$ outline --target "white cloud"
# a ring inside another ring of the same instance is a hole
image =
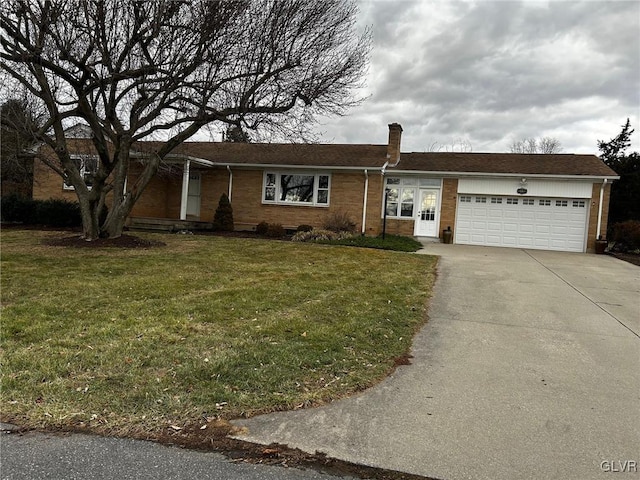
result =
[[[385,143],[387,123],[398,122],[404,126],[403,151],[424,151],[434,142],[448,144],[457,139],[468,139],[475,151],[506,151],[513,140],[529,136],[556,136],[568,152],[597,153],[597,140],[607,140],[616,135],[628,116],[639,131],[634,136],[634,149],[640,149],[640,3],[628,1],[612,2],[538,2],[486,1],[472,2],[434,1],[362,2],[362,23],[373,26],[374,42],[367,88],[363,91],[371,97],[345,118],[331,119],[319,131],[325,131],[324,140],[338,142]]]

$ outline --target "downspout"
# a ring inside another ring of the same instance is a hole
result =
[[[228,196],[229,202],[231,202],[232,196],[233,176],[233,174],[231,170],[229,165],[226,166],[228,167],[226,167],[229,174],[229,179]]]
[[[366,228],[366,216],[367,206],[368,188],[369,178],[367,169],[364,170],[365,180],[364,193],[363,208],[362,221],[361,234],[365,236]]]
[[[383,197],[383,220],[382,239],[385,240],[386,230],[387,205],[388,193],[387,189],[384,184],[384,179],[386,171],[389,161],[386,161],[382,167],[381,172],[383,187],[384,196]]]
[[[600,189],[599,200],[598,214],[597,221],[597,234],[596,238],[597,240],[601,239],[601,230],[602,218],[603,206],[604,190],[607,183],[607,179],[604,179]]]
[[[188,190],[190,171],[190,160],[186,160],[184,164],[183,171],[183,176],[181,196],[180,216],[180,220],[186,220],[187,212]]]

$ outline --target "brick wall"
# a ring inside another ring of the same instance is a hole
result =
[[[382,220],[381,216],[382,212],[383,192],[384,178],[379,171],[369,172],[369,182],[367,198],[366,229],[365,234],[375,236],[382,232]]]
[[[70,201],[77,201],[77,196],[73,190],[64,190],[62,178],[40,160],[36,159],[34,162],[33,198],[37,200],[46,200],[51,198],[58,199],[64,199]]]
[[[149,183],[132,209],[131,216],[138,217],[165,218],[179,218],[169,215],[167,208],[168,193],[172,184],[175,179],[165,176],[156,175]],[[139,171],[133,170],[129,175],[127,181],[128,185],[134,185],[139,176]]]
[[[330,205],[326,207],[303,206],[293,205],[270,205],[262,203],[263,170],[233,170],[233,179],[232,204],[234,214],[234,221],[238,224],[256,224],[263,221],[296,227],[302,224],[307,224],[320,228],[324,223],[328,215],[334,212],[345,212],[356,225],[361,229],[364,186],[364,174],[360,172],[334,172],[331,176]],[[220,186],[212,192],[215,197],[215,207],[222,192]],[[224,191],[227,192],[228,184],[224,182]],[[228,177],[225,173],[225,182],[228,182]],[[214,206],[211,215],[215,210]]]
[[[457,202],[457,198],[458,178],[451,179],[447,178],[443,179],[441,195],[442,195],[441,201],[440,224],[437,236],[442,237],[442,231],[448,227],[451,227],[452,232],[455,228],[455,218]]]

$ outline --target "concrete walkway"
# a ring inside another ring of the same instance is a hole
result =
[[[640,478],[640,268],[608,256],[454,245],[428,244],[420,253],[441,255],[438,279],[429,314],[430,320],[414,339],[413,365],[401,367],[383,383],[362,394],[321,408],[273,414],[235,422],[249,429],[244,439],[266,444],[276,442],[312,452],[318,450],[343,460],[444,479],[576,479],[611,478],[610,472],[632,470],[619,478]]]

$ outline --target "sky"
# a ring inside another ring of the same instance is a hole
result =
[[[631,150],[640,150],[640,2],[636,1],[476,1],[408,1],[360,0],[360,22],[373,28],[373,43],[365,88],[359,93],[367,98],[343,117],[324,119],[315,132],[323,143],[386,143],[389,123],[397,122],[403,126],[402,152],[443,151],[508,152],[512,142],[531,137],[550,136],[559,140],[565,153],[598,154],[597,141],[615,138],[628,117],[635,130]]]

